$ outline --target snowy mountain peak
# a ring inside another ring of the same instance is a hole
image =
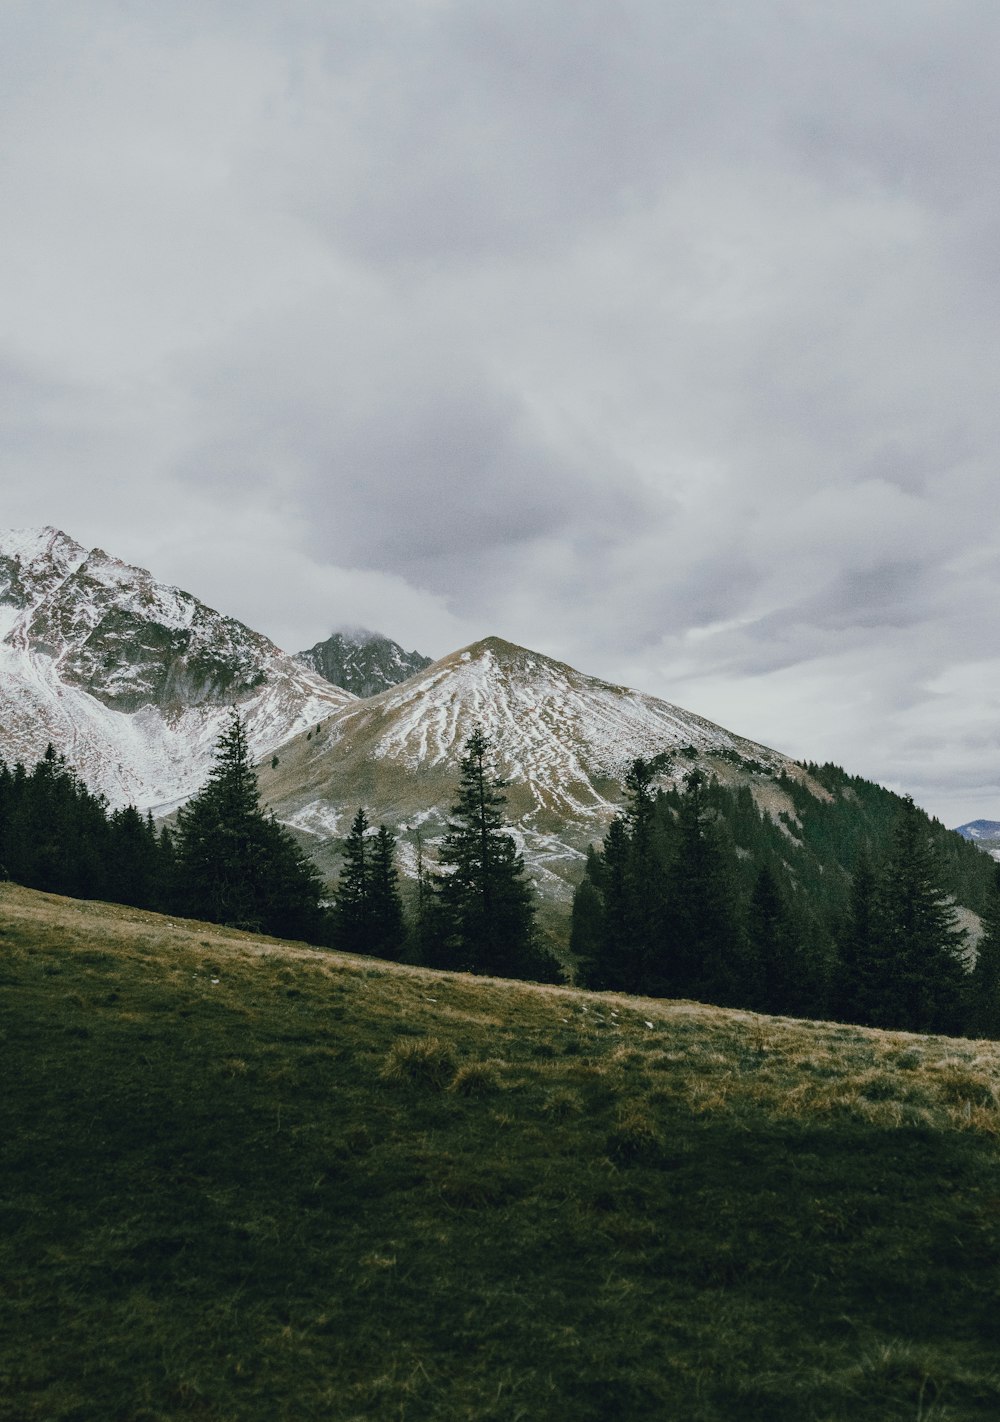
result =
[[[88,554],[85,548],[54,527],[46,526],[41,528],[0,531],[0,604],[19,611],[36,605],[82,563]]]
[[[155,806],[182,798],[200,787],[211,761],[213,745],[234,704],[245,718],[252,748],[260,756],[301,727],[318,722],[356,699],[308,671],[262,635],[212,609],[185,591],[157,582],[147,570],[123,562],[101,549],[87,550],[56,528],[0,532],[0,754],[9,761],[37,759],[50,741],[92,785],[117,803],[128,800]]]

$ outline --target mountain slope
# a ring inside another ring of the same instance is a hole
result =
[[[407,652],[397,643],[382,635],[363,629],[343,630],[307,650],[296,654],[296,659],[332,683],[348,690],[360,697],[369,697],[400,683],[429,665],[432,659],[415,651]]]
[[[580,874],[587,844],[600,837],[621,802],[621,781],[633,758],[673,751],[675,779],[697,763],[724,779],[754,777],[765,796],[778,793],[772,778],[782,771],[801,779],[804,770],[776,752],[657,698],[585,675],[566,665],[492,636],[435,662],[402,685],[344,708],[310,739],[299,736],[277,751],[278,767],[261,766],[262,792],[281,819],[319,839],[345,834],[349,818],[360,804],[401,833],[401,866],[414,872],[416,831],[430,844],[440,835],[457,783],[463,744],[477,725],[493,740],[507,789],[509,815],[540,888],[549,897],[566,900]],[[320,862],[332,867],[334,846],[317,846]]]
[[[187,797],[204,782],[216,738],[236,705],[244,718],[255,755],[262,755],[300,728],[317,722],[356,700],[350,693],[330,685],[240,622],[216,612],[186,592],[156,582],[146,570],[128,565],[97,549],[89,551],[58,530],[49,528],[0,533],[0,755],[9,762],[38,760],[49,742],[72,763],[90,786],[114,803],[136,802],[140,807],[163,807]]]

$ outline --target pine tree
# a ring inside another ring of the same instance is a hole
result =
[[[992,894],[983,917],[983,935],[978,946],[977,957],[970,984],[970,1029],[974,1035],[995,1040],[1000,1039],[1000,864],[994,871]]]
[[[940,888],[926,820],[909,797],[905,797],[897,819],[892,850],[880,894],[880,909],[883,976],[875,986],[875,1025],[922,1032],[960,1032],[967,985],[960,957],[965,933],[956,927],[952,910]]]
[[[334,895],[333,921],[335,945],[344,950],[365,953],[369,951],[370,933],[370,907],[371,857],[368,839],[369,822],[364,809],[359,807],[353,820],[343,850],[344,864]]]
[[[406,932],[395,861],[395,838],[385,825],[381,825],[374,836],[370,834],[370,825],[363,807],[359,807],[344,845],[344,867],[335,892],[334,911],[334,941],[341,949],[394,959],[401,955]]]
[[[377,956],[392,959],[398,959],[402,952],[406,931],[395,860],[396,839],[384,824],[379,827],[372,849],[370,884],[370,912],[371,952]]]
[[[834,1010],[840,1020],[867,1025],[874,1025],[883,984],[887,976],[879,925],[876,877],[867,854],[863,850],[859,853],[851,880],[849,907],[838,936],[837,980],[834,995]]]
[[[797,970],[796,949],[788,912],[775,876],[769,865],[765,864],[759,870],[748,910],[747,933],[748,956],[755,980],[751,1005],[761,1012],[776,1014],[790,1014],[796,1010],[801,991]]]
[[[670,996],[690,996],[715,1003],[731,1003],[737,993],[743,950],[742,937],[733,906],[733,894],[723,850],[709,812],[706,780],[700,771],[694,770],[685,777],[685,791],[679,811],[677,848],[667,875],[666,916],[661,953],[647,991]]]
[[[317,874],[289,834],[259,808],[257,779],[251,763],[245,727],[235,710],[230,725],[218,738],[215,763],[203,790],[178,811],[174,851],[174,896],[179,912],[248,929],[317,940],[323,933],[323,917],[319,903],[321,887]]]
[[[590,854],[585,877],[575,896],[571,945],[580,960],[580,978],[588,987],[650,993],[662,952],[664,908],[663,891],[664,832],[658,821],[658,800],[652,788],[656,772],[663,767],[665,757],[651,761],[637,758],[631,764],[624,780],[625,809],[613,819],[604,838],[601,855]]]
[[[465,743],[458,797],[451,809],[448,830],[438,859],[452,870],[437,880],[437,896],[442,916],[438,953],[446,964],[476,972],[512,976],[556,976],[556,965],[538,948],[535,935],[535,906],[530,882],[526,879],[524,864],[504,820],[505,783],[492,768],[492,746],[482,730],[477,728]]]

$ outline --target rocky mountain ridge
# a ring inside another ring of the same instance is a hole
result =
[[[360,697],[369,697],[400,683],[429,665],[432,659],[415,651],[407,652],[397,643],[381,634],[364,629],[342,629],[311,648],[296,654],[297,660],[337,686],[345,688]]]
[[[187,592],[158,582],[146,570],[118,561],[100,549],[88,550],[58,529],[48,528],[0,533],[0,755],[9,762],[37,760],[49,742],[75,766],[90,786],[115,803],[131,802],[155,810],[181,801],[200,787],[211,764],[214,744],[234,705],[241,710],[255,754],[262,755],[302,727],[317,722],[356,700],[348,691],[334,687],[237,620],[218,613]]]

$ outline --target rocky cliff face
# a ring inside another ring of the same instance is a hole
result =
[[[407,652],[397,643],[379,634],[359,629],[334,633],[331,637],[298,654],[297,659],[332,683],[348,690],[360,697],[370,697],[406,680],[430,664],[431,659],[415,651]]]

